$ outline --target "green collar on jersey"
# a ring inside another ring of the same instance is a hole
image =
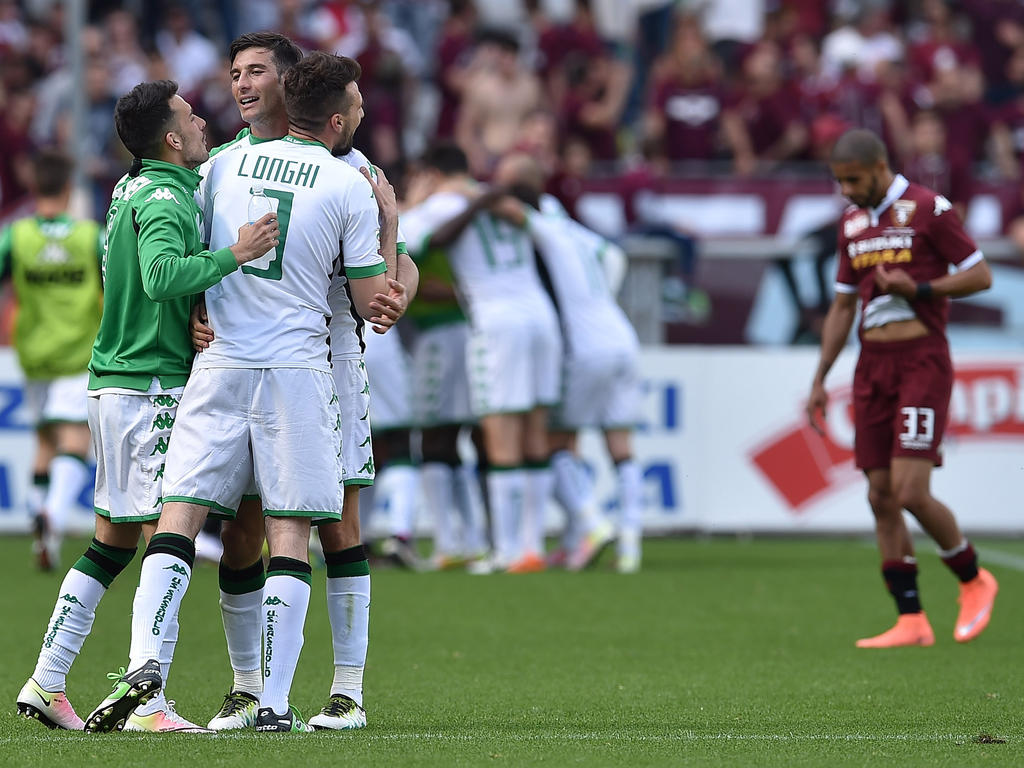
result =
[[[276,140],[282,137],[271,137],[263,138],[254,136],[251,131],[250,127],[247,126],[239,131],[235,138],[236,141],[248,138],[251,144],[257,144]]]
[[[282,140],[291,143],[302,144],[321,147],[329,151],[328,147],[322,142],[315,140],[305,139],[300,137],[296,137],[289,134],[289,135],[284,136]]]
[[[157,173],[161,176],[166,177],[180,185],[185,191],[191,194],[198,188],[201,178],[197,170],[187,168],[163,161],[151,159],[143,159],[141,173],[144,174],[148,171]]]
[[[34,217],[38,224],[53,223],[72,223],[72,220],[69,214],[65,213],[61,213],[54,217],[46,217],[38,215]]]

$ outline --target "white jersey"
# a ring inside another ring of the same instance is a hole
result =
[[[528,209],[528,230],[543,260],[550,279],[562,325],[567,357],[599,356],[638,348],[639,342],[635,331],[611,292],[601,261],[602,251],[610,244],[605,239],[572,219],[556,213],[543,213]]]
[[[523,230],[482,211],[447,250],[456,285],[472,325],[478,325],[482,319],[548,312],[551,305],[539,278],[529,235]],[[410,242],[417,245],[423,242],[440,226],[461,214],[471,203],[461,194],[442,192],[432,196],[403,216],[403,225]]]
[[[330,327],[332,359],[356,359],[362,355],[364,346],[364,321],[354,309],[348,290],[346,274],[342,273],[332,282],[328,296],[328,301],[332,314]],[[337,158],[358,171],[364,166],[373,172],[373,166],[363,153],[354,148],[346,154]],[[400,227],[398,234],[398,253],[405,252],[404,238]]]
[[[330,372],[328,323],[332,315],[327,296],[332,280],[343,271],[350,278],[367,277],[383,273],[386,268],[379,251],[378,209],[369,183],[346,163],[332,156],[325,145],[288,136],[274,141],[238,141],[217,154],[199,171],[205,176],[200,192],[211,248],[221,248],[236,242],[238,228],[247,221],[252,184],[260,181],[277,212],[281,235],[277,248],[228,276],[206,292],[207,312],[216,337],[208,349],[196,358],[195,367],[303,367]]]

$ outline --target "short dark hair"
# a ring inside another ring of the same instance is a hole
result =
[[[888,152],[884,143],[876,134],[866,129],[856,128],[843,133],[835,143],[830,156],[830,163],[857,163],[864,166],[871,166],[880,161],[888,163]]]
[[[158,80],[139,84],[119,99],[115,107],[114,120],[117,133],[123,144],[135,158],[157,159],[160,153],[163,137],[169,128],[169,124],[173,116],[170,101],[178,91],[178,84],[171,80]]]
[[[476,37],[477,44],[489,44],[511,53],[518,53],[521,48],[519,40],[515,35],[505,29],[495,28],[484,28],[479,31]]]
[[[331,116],[347,110],[349,97],[346,91],[348,84],[357,81],[361,73],[361,66],[353,59],[317,51],[310,54],[295,65],[285,74],[285,103],[289,124],[302,130],[317,133],[322,130]]]
[[[54,197],[61,194],[67,190],[70,184],[73,168],[73,162],[69,156],[64,153],[54,149],[44,149],[33,156],[32,161],[33,180],[35,193],[42,197]]]
[[[242,52],[251,48],[264,48],[270,52],[279,76],[283,76],[286,72],[303,58],[303,52],[292,40],[285,36],[274,32],[265,31],[242,34],[230,44],[229,53],[229,62],[233,65],[236,57]]]
[[[469,169],[467,157],[464,151],[456,144],[450,141],[439,141],[429,146],[420,161],[425,168],[436,170],[445,176],[450,176],[468,173]]]

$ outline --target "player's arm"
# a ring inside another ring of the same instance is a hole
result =
[[[172,197],[168,199],[146,201],[134,211],[138,235],[138,255],[144,292],[154,301],[166,301],[203,292],[245,263],[261,256],[278,243],[279,230],[275,214],[268,214],[255,223],[243,225],[239,230],[239,240],[234,245],[214,251],[205,250],[191,255],[186,254],[187,244],[194,236],[195,226],[194,211],[190,206],[180,204]]]
[[[817,432],[822,433],[822,429],[817,420],[817,414],[820,409],[822,417],[826,417],[827,395],[824,384],[827,375],[845,344],[855,319],[857,306],[857,294],[853,292],[843,292],[837,291],[824,321],[819,362],[812,381],[811,390],[806,406],[806,411],[810,424]]]
[[[452,244],[470,224],[478,213],[488,208],[505,194],[504,190],[498,187],[494,187],[480,193],[477,197],[473,198],[465,209],[433,230],[425,244],[424,248],[443,248]]]
[[[913,301],[926,301],[941,297],[965,297],[989,288],[992,283],[991,271],[982,253],[965,229],[960,218],[949,201],[944,196],[936,196],[926,231],[927,238],[932,247],[946,262],[953,265],[956,271],[925,282],[916,283],[906,271],[898,268],[887,271],[882,264],[876,268],[874,277],[879,289],[887,293],[897,294]]]
[[[418,291],[419,281],[419,269],[407,252],[404,242],[400,242],[397,257],[397,267],[396,278],[387,278],[388,293],[378,293],[370,305],[376,314],[370,320],[373,324],[373,330],[382,335],[403,316]]]

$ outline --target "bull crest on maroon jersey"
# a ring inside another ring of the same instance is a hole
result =
[[[893,221],[897,226],[904,227],[908,225],[916,209],[916,202],[907,200],[897,200],[892,204],[893,214]]]

